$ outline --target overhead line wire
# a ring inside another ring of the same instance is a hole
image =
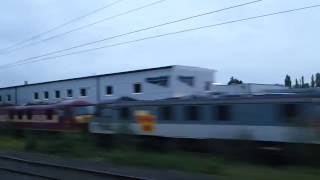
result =
[[[43,32],[42,32],[31,37],[14,44],[15,45],[8,46],[10,47],[0,49],[0,51],[4,51],[1,53],[6,53],[5,50],[13,48],[22,44],[24,44],[28,42],[36,39],[44,35],[54,31],[68,25],[85,18],[89,16],[99,12],[107,8],[117,4],[125,0],[118,0],[116,1],[115,1],[106,5],[96,9],[88,13],[75,18],[68,21],[62,24],[56,26]]]
[[[74,49],[91,45],[110,40],[121,37],[140,32],[156,28],[172,24],[188,20],[204,16],[216,13],[227,10],[244,6],[262,1],[263,0],[257,0],[253,1],[228,7],[212,11],[204,13],[191,16],[184,18],[160,24],[148,27],[139,29],[132,31],[120,34],[113,36],[107,37],[99,40],[81,44],[76,46],[74,46],[67,48],[51,52],[36,56],[35,56],[17,61],[15,62],[22,62],[47,56],[67,51]]]
[[[114,19],[118,17],[126,15],[131,13],[136,12],[143,9],[153,6],[157,4],[162,3],[167,0],[159,0],[151,3],[146,4],[142,6],[128,10],[129,11],[122,12],[118,14],[107,17],[91,23],[83,25],[73,29],[51,36],[45,39],[29,43],[19,47],[15,48],[14,49],[9,52],[12,52],[18,50],[23,49],[30,46],[45,42],[55,39],[80,30],[85,29],[98,24]]]
[[[235,20],[227,21],[220,23],[203,26],[192,28],[182,30],[168,33],[151,36],[146,37],[118,43],[108,45],[95,48],[92,48],[84,50],[74,52],[55,56],[52,56],[22,63],[21,64],[15,63],[0,66],[0,70],[2,68],[9,68],[4,66],[6,66],[13,67],[30,63],[52,59],[60,58],[61,57],[67,56],[84,53],[112,47],[124,45],[151,39],[159,38],[162,37],[172,35],[188,32],[203,29],[210,28],[234,23],[247,21],[261,18],[271,16],[288,13],[292,12],[305,10],[307,9],[316,8],[320,7],[320,3],[319,5],[308,6],[300,8],[293,9],[281,11],[255,16]]]

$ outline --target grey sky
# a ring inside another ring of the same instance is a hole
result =
[[[273,83],[283,83],[284,75],[288,73],[293,77],[299,77],[304,74],[307,81],[312,73],[320,72],[320,57],[318,50],[320,39],[320,8],[260,19],[175,35],[107,49],[30,64],[9,69],[0,70],[0,87],[21,84],[26,80],[31,83],[90,75],[177,64],[210,68],[217,70],[217,82],[225,83],[232,75],[246,82]],[[5,55],[0,55],[0,65],[48,52],[68,47],[141,28],[185,17],[250,1],[250,0],[168,0],[163,3],[92,27],[60,38]],[[3,0],[0,9],[0,48],[7,47],[15,43],[114,1],[110,0],[92,0],[88,1],[70,0]],[[305,6],[319,4],[319,0],[265,0],[258,3],[168,26],[109,41],[98,45],[105,45],[147,36],[236,19]],[[151,0],[125,0],[120,3],[51,34],[52,35],[152,2]]]

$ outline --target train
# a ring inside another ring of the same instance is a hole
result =
[[[241,140],[263,142],[292,143],[320,144],[320,95],[316,94],[258,94],[229,96],[225,95],[218,95],[192,96],[155,100],[138,100],[126,97],[102,102],[94,104],[80,100],[67,101],[51,104],[16,106],[6,106],[0,108],[0,125],[3,127],[13,127],[19,129],[27,129],[47,131],[83,131],[97,135],[103,135],[126,134],[144,137],[157,137],[169,139],[214,140]]]
[[[102,134],[126,133],[140,136],[159,137],[179,139],[212,140],[240,140],[266,142],[291,143],[297,143],[320,144],[320,95],[280,94],[263,94],[261,95],[217,96],[192,96],[181,98],[173,98],[162,100],[144,101],[126,100],[111,102],[107,102],[97,105],[97,116],[89,123],[89,130],[91,133]]]
[[[94,112],[95,106],[92,104],[85,101],[79,100],[64,100],[66,101],[59,102],[52,104],[47,104],[43,103],[37,104],[29,104],[18,106],[10,105],[4,106],[0,108],[0,129],[9,128],[19,130],[30,130],[53,131],[71,131],[75,132],[82,131],[87,131],[89,122],[94,116]]]

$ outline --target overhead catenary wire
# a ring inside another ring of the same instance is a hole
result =
[[[35,35],[31,37],[14,44],[6,48],[0,49],[1,52],[2,50],[2,53],[6,53],[8,49],[9,50],[13,48],[26,43],[34,40],[37,39],[42,36],[50,33],[75,22],[83,19],[87,17],[97,13],[103,10],[119,3],[125,0],[118,0],[111,3],[107,4],[103,6],[78,17],[72,19],[62,24],[56,26],[52,28]]]
[[[91,23],[86,24],[63,32],[49,37],[42,40],[37,41],[28,43],[24,45],[16,47],[17,48],[12,49],[8,52],[7,53],[13,52],[31,46],[41,43],[49,41],[66,35],[74,32],[82,30],[107,21],[129,14],[151,7],[160,3],[162,3],[167,0],[158,0],[151,3],[148,3],[139,7],[128,10],[102,19],[95,21]]]
[[[161,37],[183,33],[197,30],[210,28],[235,23],[248,21],[261,18],[283,14],[288,13],[305,10],[313,8],[317,8],[320,7],[320,3],[319,5],[306,6],[304,7],[292,9],[281,11],[274,12],[245,18],[227,21],[220,23],[203,26],[198,27],[194,28],[191,28],[178,31],[151,36],[146,37],[118,43],[108,45],[104,46],[77,51],[70,53],[54,56],[47,57],[26,62],[20,63],[14,63],[1,66],[0,65],[0,70],[2,69],[14,67],[26,64],[31,63],[42,61],[59,58],[72,55],[85,53],[87,52],[114,47],[143,41],[151,39],[159,38]]]
[[[188,20],[201,17],[228,10],[244,6],[262,1],[263,0],[254,0],[256,1],[251,1],[246,3],[235,5],[220,9],[211,11],[204,13],[199,14],[183,18],[171,21],[156,25],[143,28],[124,33],[108,37],[98,40],[86,43],[81,44],[76,46],[73,46],[68,48],[62,49],[55,51],[32,57],[16,61],[17,62],[22,62],[43,57],[60,53],[66,51],[70,51],[70,50],[91,45],[110,40],[121,37],[126,36],[140,32],[156,28],[161,27],[172,24]]]

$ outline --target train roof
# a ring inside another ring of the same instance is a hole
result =
[[[4,108],[11,109],[20,109],[18,110],[27,109],[51,109],[64,107],[71,106],[88,106],[93,105],[93,104],[86,101],[80,100],[66,100],[59,102],[50,104],[46,103],[30,104],[18,106],[12,106],[12,105],[4,107]]]
[[[99,103],[99,105],[114,106],[122,106],[129,105],[127,106],[138,105],[156,105],[179,104],[220,104],[253,103],[311,103],[309,102],[316,103],[320,103],[320,94],[302,94],[284,93],[278,94],[272,93],[274,94],[259,94],[237,95],[210,95],[196,96],[196,95],[174,98],[163,99],[157,100],[140,100],[130,99],[126,100],[121,98],[114,100],[110,101],[106,101]]]

